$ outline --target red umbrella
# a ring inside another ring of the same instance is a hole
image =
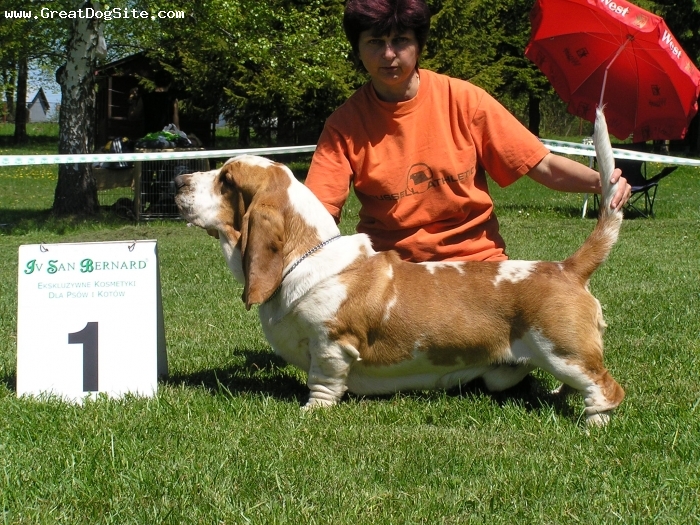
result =
[[[633,141],[679,139],[685,136],[689,122],[697,111],[700,92],[700,73],[667,27],[662,18],[623,0],[537,0],[531,13],[532,35],[524,54],[545,74],[560,97],[568,104],[568,112],[594,122],[596,106],[604,104],[609,131],[622,141],[633,134]]]

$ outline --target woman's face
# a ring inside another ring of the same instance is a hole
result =
[[[418,46],[414,31],[410,30],[400,33],[393,32],[389,35],[377,36],[370,29],[360,33],[359,42],[359,53],[361,61],[371,77],[376,88],[381,94],[382,90],[395,91],[400,90],[410,83],[413,77],[419,55]]]

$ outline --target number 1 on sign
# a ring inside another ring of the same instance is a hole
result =
[[[98,392],[98,322],[88,322],[82,330],[78,332],[68,334],[68,344],[83,344],[83,392]]]

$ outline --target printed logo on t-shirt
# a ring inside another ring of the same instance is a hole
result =
[[[409,168],[407,184],[407,193],[410,194],[423,193],[430,187],[430,183],[433,178],[433,174],[432,171],[428,165],[422,163],[413,165]]]
[[[411,166],[408,171],[406,188],[398,193],[379,195],[373,197],[379,200],[400,200],[404,198],[421,194],[429,190],[445,184],[462,183],[470,178],[474,175],[475,169],[471,168],[457,175],[446,175],[443,177],[435,177],[432,169],[427,164],[419,163]]]

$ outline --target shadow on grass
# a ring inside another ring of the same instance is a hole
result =
[[[212,395],[221,395],[234,396],[245,393],[269,396],[282,401],[292,401],[302,405],[306,403],[309,393],[308,388],[300,378],[294,375],[293,368],[279,357],[268,351],[244,351],[245,360],[244,364],[199,371],[189,374],[174,374],[163,381],[172,386],[202,387]],[[521,405],[526,412],[538,412],[553,408],[558,415],[574,420],[578,417],[579,413],[570,406],[565,397],[551,393],[550,388],[543,381],[529,374],[518,385],[501,392],[490,392],[480,379],[447,391],[446,396],[465,398],[485,396],[501,407],[511,404]],[[441,390],[434,391],[407,391],[400,394],[403,398],[431,401],[444,394]],[[398,394],[366,396],[347,394],[348,398],[354,399],[383,400],[388,401]]]
[[[450,397],[470,399],[484,396],[500,407],[514,404],[520,406],[527,412],[535,413],[552,408],[558,415],[575,421],[580,414],[568,402],[566,396],[562,396],[552,393],[550,388],[542,381],[536,377],[528,375],[520,383],[509,389],[499,392],[489,391],[481,379],[476,379],[464,385],[447,390],[444,394]],[[362,399],[390,400],[397,395],[407,399],[433,401],[443,395],[443,391],[436,390],[432,391],[408,391],[397,394],[370,396],[360,396],[349,394],[349,398]]]
[[[488,396],[501,407],[514,403],[524,408],[526,412],[537,412],[551,408],[560,416],[574,420],[578,418],[579,414],[567,401],[567,396],[553,393],[549,385],[540,379],[532,375],[527,375],[520,383],[509,389],[499,392],[489,392],[480,380],[475,382],[474,387],[479,394]]]
[[[203,370],[186,374],[172,374],[163,380],[165,384],[177,386],[198,387],[203,388],[213,395],[222,395],[235,396],[242,393],[268,395],[277,399],[289,401],[295,401],[301,404],[305,403],[308,396],[308,390],[305,384],[293,374],[293,369],[286,364],[282,359],[268,351],[247,350],[236,354],[245,356],[245,362],[239,365]]]
[[[5,228],[9,228],[22,223],[43,223],[48,221],[52,216],[51,210],[12,209],[0,209],[0,227]]]
[[[58,217],[53,214],[52,210],[12,209],[0,209],[0,235],[23,235],[30,232],[40,231],[60,235],[67,233],[90,224],[109,227],[113,226],[118,227],[135,222],[116,213],[109,207],[102,207],[97,214],[89,216],[80,216]]]
[[[28,129],[28,135],[26,143],[21,145],[17,145],[15,144],[13,135],[0,135],[0,148],[14,150],[11,154],[25,154],[24,150],[30,150],[37,147],[48,148],[55,148],[57,154],[58,146],[58,139],[57,135],[45,134],[37,134],[37,130]]]

